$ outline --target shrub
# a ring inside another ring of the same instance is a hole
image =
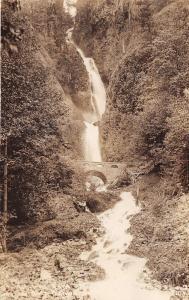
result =
[[[189,105],[188,98],[186,98],[181,101],[176,102],[172,108],[172,112],[171,116],[168,120],[168,131],[166,135],[164,143],[165,147],[165,166],[164,170],[167,175],[172,176],[172,179],[175,184],[182,187],[183,191],[188,191],[189,187],[189,114],[188,116],[189,109]]]

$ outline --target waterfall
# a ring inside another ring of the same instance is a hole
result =
[[[86,128],[85,129],[85,159],[88,161],[98,162],[102,161],[101,153],[100,149],[99,134],[99,130],[98,126],[96,126],[90,123],[85,121]]]
[[[98,70],[94,61],[92,58],[86,57],[82,50],[76,45],[72,39],[72,33],[74,28],[70,28],[67,32],[67,42],[73,44],[81,57],[85,66],[89,78],[91,94],[91,99],[90,99],[93,110],[93,116],[90,122],[86,120],[86,115],[87,114],[83,113],[84,122],[85,126],[84,137],[84,156],[86,161],[101,162],[102,160],[101,149],[100,145],[99,132],[99,128],[98,121],[100,121],[105,110],[106,102],[106,91]],[[75,5],[78,0],[64,0],[64,8],[67,13],[74,19],[76,15],[77,11]]]
[[[81,57],[83,61],[89,76],[90,83],[91,87],[91,99],[92,105],[96,114],[97,120],[100,120],[102,116],[105,111],[106,103],[106,93],[104,85],[100,76],[99,72],[93,59],[91,58],[85,57],[84,53],[83,52],[80,48],[76,46],[76,48]]]

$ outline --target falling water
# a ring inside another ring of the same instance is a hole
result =
[[[102,160],[100,143],[99,134],[99,130],[98,121],[100,121],[105,110],[106,102],[106,93],[104,85],[100,76],[99,72],[93,59],[85,56],[82,50],[73,42],[72,37],[72,33],[74,28],[70,28],[67,32],[67,42],[73,44],[81,57],[85,66],[89,78],[91,94],[91,103],[93,110],[93,116],[90,118],[91,122],[89,122],[87,117],[85,113],[83,113],[84,122],[85,126],[84,137],[84,156],[86,161],[101,162]],[[64,0],[64,8],[66,12],[70,14],[70,16],[74,19],[77,11],[75,5],[77,1],[75,0]]]
[[[85,146],[85,157],[87,161],[99,162],[102,161],[100,148],[99,145],[99,130],[98,126],[96,126],[86,121],[84,122],[86,127],[85,132],[86,141]]]
[[[81,57],[83,61],[89,76],[90,83],[91,89],[91,102],[94,109],[94,111],[98,120],[100,120],[102,116],[105,111],[106,103],[106,91],[98,70],[94,61],[92,58],[85,57],[85,56],[82,50],[76,46],[76,48]]]
[[[104,86],[97,68],[93,59],[86,57],[81,49],[76,46],[78,52],[83,60],[85,66],[88,73],[90,83],[91,93],[91,102],[93,109],[93,114],[94,116],[93,121],[95,120],[96,122],[100,121],[102,116],[105,111],[106,99],[106,94]],[[85,146],[84,144],[85,150],[85,158],[87,161],[100,162],[102,161],[101,151],[100,147],[99,130],[99,126],[95,123],[90,123],[85,121],[86,128],[85,129],[84,136]]]

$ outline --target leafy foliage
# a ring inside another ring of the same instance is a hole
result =
[[[21,41],[19,45],[19,51],[14,52],[10,57],[4,48],[2,55],[3,62],[2,67],[2,128],[3,134],[8,135],[8,180],[9,192],[8,190],[9,207],[13,211],[15,210],[19,221],[35,222],[34,221],[50,219],[54,217],[49,201],[58,193],[66,194],[66,189],[71,186],[74,174],[74,169],[71,165],[70,158],[79,156],[78,152],[72,148],[73,146],[70,133],[72,129],[70,108],[65,102],[65,96],[61,87],[55,76],[47,58],[44,54],[44,48],[35,31],[31,25],[31,20],[29,16],[24,25],[24,33]],[[20,25],[20,16],[14,16],[15,26]]]
[[[145,34],[148,29],[144,27],[136,43],[136,29],[133,27],[132,31],[127,33],[127,38],[129,42],[125,55],[122,55],[110,79],[108,90],[109,101],[107,112],[102,123],[104,146],[104,151],[106,158],[112,160],[115,158],[119,160],[125,160],[131,165],[145,166],[148,165],[149,171],[153,170],[164,176],[169,176],[173,174],[172,180],[178,186],[178,190],[183,190],[187,191],[189,186],[188,175],[188,139],[189,127],[187,115],[189,111],[188,102],[188,85],[189,87],[188,58],[187,52],[188,46],[188,24],[186,23],[187,13],[184,2],[179,4],[176,2],[169,6],[167,10],[163,11],[156,17],[155,1],[152,1],[151,12],[153,19],[151,30],[151,36]],[[114,60],[113,56],[110,57]]]
[[[9,54],[9,55],[15,52],[18,52],[18,46],[19,42],[22,38],[23,30],[22,24],[22,20],[20,20],[20,24],[19,25],[17,21],[16,23],[16,16],[20,10],[21,8],[20,1],[16,0],[3,0],[2,3],[1,14],[2,18],[1,25],[1,43],[4,48]]]

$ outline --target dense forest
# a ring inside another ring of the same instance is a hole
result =
[[[134,236],[127,253],[147,258],[152,277],[164,284],[175,286],[189,286],[188,226],[189,160],[189,6],[187,0],[97,0],[78,0],[75,22],[64,9],[62,0],[47,1],[3,0],[2,5],[2,52],[1,161],[0,175],[3,183],[4,163],[8,165],[8,225],[6,234],[8,251],[19,251],[28,247],[40,249],[55,242],[87,239],[94,244],[90,233],[99,226],[95,213],[104,211],[117,201],[120,190],[126,188],[130,190],[140,204],[142,210],[132,218],[130,232]],[[106,111],[99,122],[103,161],[108,162],[123,162],[127,166],[114,185],[114,181],[106,193],[86,192],[84,170],[75,163],[84,159],[83,148],[83,113],[92,112],[90,89],[90,82],[86,68],[78,52],[72,43],[67,43],[67,31],[74,26],[72,39],[84,52],[86,56],[94,59],[106,88],[107,96]],[[73,257],[79,256],[78,252],[68,247],[64,252],[70,252]],[[59,260],[55,257],[56,269],[60,272]],[[77,251],[86,250],[82,245]],[[1,218],[0,229],[4,229]],[[56,251],[52,247],[52,258]],[[134,178],[128,174],[135,174]]]
[[[8,200],[9,224],[23,224],[23,231],[26,224],[34,224],[43,221],[57,220],[64,216],[64,223],[67,222],[69,227],[69,219],[78,214],[73,204],[73,199],[81,199],[84,191],[84,184],[82,180],[82,170],[76,167],[73,160],[81,158],[83,150],[80,142],[83,124],[79,109],[85,105],[78,98],[88,94],[88,81],[85,69],[77,52],[66,43],[66,32],[72,24],[72,19],[63,11],[62,2],[58,0],[54,3],[50,3],[38,1],[34,3],[25,1],[6,1],[2,2],[2,120],[2,143],[1,148],[2,158],[4,158],[6,143],[8,152],[6,158],[8,162]],[[80,220],[76,218],[75,227],[71,220],[69,230],[76,234],[85,225],[85,220]],[[45,237],[27,233],[26,245],[33,240],[40,244]],[[64,234],[63,223],[56,225],[56,221],[52,224],[46,223],[46,233],[60,227]],[[10,227],[10,247],[18,247],[13,242],[15,234],[15,229],[12,236],[12,227]],[[58,235],[54,232],[50,241]],[[86,104],[86,111],[90,110],[90,106]],[[57,201],[62,198],[60,206]],[[3,176],[3,171],[1,167],[1,176]],[[18,244],[23,243],[22,239]]]

